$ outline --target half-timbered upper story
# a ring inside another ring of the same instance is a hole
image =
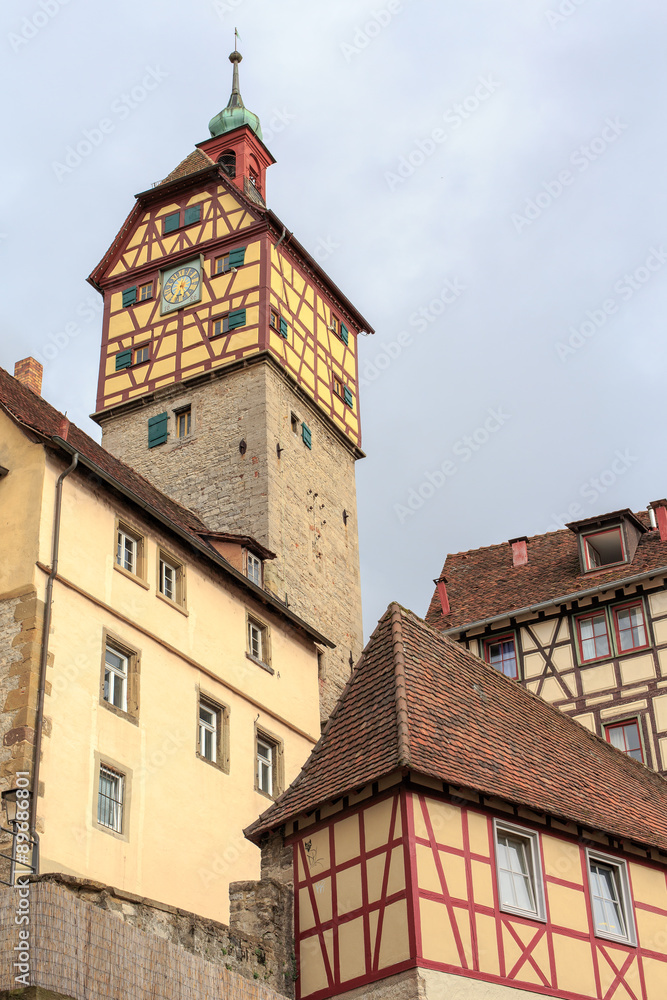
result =
[[[96,418],[102,422],[116,409],[171,384],[204,376],[232,364],[267,354],[315,404],[358,451],[361,441],[359,416],[357,336],[372,331],[367,322],[276,215],[265,207],[266,169],[276,161],[262,141],[259,120],[249,112],[223,115],[238,110],[232,103],[238,96],[238,62],[234,61],[234,87],[228,108],[210,122],[211,137],[202,142],[162,181],[136,196],[136,204],[89,281],[104,295],[104,314]]]
[[[295,951],[298,964],[297,997],[306,1000],[343,996],[354,998],[497,997],[628,998],[662,1000],[667,972],[667,787],[664,780],[394,604],[381,620],[321,739],[295,783],[245,834],[263,846],[263,875],[293,882]]]
[[[571,523],[563,530],[448,556],[425,619],[437,630],[460,642],[509,677],[554,704],[617,747],[656,770],[667,774],[667,506],[659,500],[646,512],[617,511]]]

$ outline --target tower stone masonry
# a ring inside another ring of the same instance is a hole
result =
[[[204,518],[212,531],[249,536],[276,556],[264,562],[262,583],[335,645],[320,656],[321,716],[326,720],[363,647],[356,506],[355,463],[361,456],[357,347],[358,334],[374,331],[265,203],[266,169],[275,161],[263,142],[259,120],[243,106],[238,81],[239,52],[233,52],[233,88],[227,107],[209,122],[210,135],[164,181],[142,193],[110,249],[88,280],[105,296],[98,398],[94,418],[103,428],[103,446]]]

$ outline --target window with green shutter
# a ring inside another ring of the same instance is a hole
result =
[[[343,391],[345,404],[350,407],[353,407],[353,395],[350,389],[346,386],[344,386]]]
[[[180,212],[176,212],[165,216],[164,221],[163,233],[166,234],[179,228],[180,216]]]
[[[184,225],[186,226],[200,221],[201,217],[201,205],[195,205],[185,209],[184,216]]]
[[[132,350],[126,350],[118,353],[115,359],[115,370],[118,371],[132,365]]]
[[[246,309],[229,312],[229,321],[228,325],[229,331],[246,325]]]
[[[282,317],[280,317],[279,330],[280,334],[283,338],[287,339],[288,332],[288,328],[286,320]]]
[[[231,251],[228,256],[229,267],[240,267],[244,265],[245,254],[247,247],[242,247]]]
[[[349,333],[348,329],[345,324],[341,323],[341,331],[340,336],[343,341],[347,346],[349,339]]]
[[[125,289],[122,294],[122,303],[123,307],[127,307],[132,304],[136,303],[137,294],[137,290],[136,286],[132,286],[132,287]]]
[[[149,449],[166,442],[168,435],[167,429],[168,421],[168,415],[166,411],[155,416],[149,418],[148,423],[148,445]]]
[[[305,445],[310,449],[312,449],[312,437],[311,432],[308,426],[304,423],[302,423],[302,439]]]

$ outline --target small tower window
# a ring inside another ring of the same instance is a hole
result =
[[[191,408],[188,407],[179,411],[175,414],[176,424],[176,434],[177,438],[182,439],[190,435],[191,431]]]
[[[227,151],[222,153],[218,160],[218,162],[226,175],[232,179],[236,177],[236,153],[233,151]]]
[[[152,291],[153,285],[152,281],[139,286],[139,301],[145,301],[152,298]]]

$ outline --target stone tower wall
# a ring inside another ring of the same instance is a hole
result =
[[[322,718],[327,718],[362,649],[362,633],[354,453],[318,410],[271,361],[265,359],[200,382],[178,383],[156,393],[140,407],[102,419],[104,447],[148,478],[162,490],[199,513],[212,529],[251,535],[278,556],[265,564],[265,586],[337,646],[322,653],[320,678]],[[148,418],[166,410],[169,414],[169,441],[148,450]],[[186,440],[176,439],[174,411],[189,405],[192,409],[192,432]],[[312,433],[312,448],[306,447],[301,436],[304,421]],[[298,420],[296,435],[292,427],[292,415]]]

